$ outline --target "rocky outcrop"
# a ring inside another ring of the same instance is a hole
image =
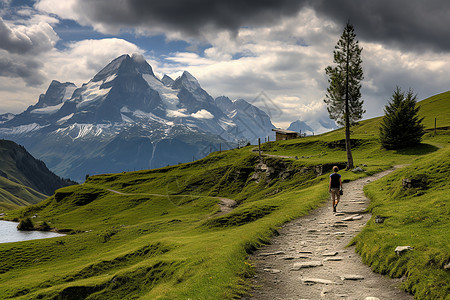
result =
[[[325,173],[331,172],[333,166],[337,165],[340,168],[345,168],[345,163],[323,164],[318,165],[314,166],[302,166],[294,165],[293,162],[279,159],[276,159],[272,157],[268,158],[261,159],[259,163],[255,166],[255,171],[250,179],[257,181],[255,182],[260,182],[260,180],[264,180],[268,183],[276,179],[282,180],[286,180],[292,178],[296,174],[310,175],[307,177],[314,178],[322,175]]]

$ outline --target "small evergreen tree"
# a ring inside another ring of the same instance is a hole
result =
[[[411,89],[405,94],[398,86],[392,96],[390,102],[386,105],[384,110],[385,114],[381,122],[379,131],[380,135],[380,141],[383,147],[387,149],[399,149],[416,145],[420,143],[423,135],[424,135],[424,127],[421,123],[424,118],[419,118],[418,114],[420,107],[416,105],[416,101],[417,95],[414,95]]]
[[[327,89],[326,99],[323,100],[327,104],[327,108],[330,118],[335,120],[340,125],[345,126],[345,141],[347,156],[347,169],[352,169],[354,165],[351,149],[350,136],[350,127],[360,120],[365,112],[362,107],[363,103],[361,99],[361,82],[363,78],[362,62],[361,55],[362,50],[356,37],[353,26],[348,22],[333,52],[335,67],[328,66],[325,70],[328,77],[329,86]]]

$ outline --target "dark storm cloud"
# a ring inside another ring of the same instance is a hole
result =
[[[6,25],[2,18],[0,18],[0,48],[1,48],[14,53],[24,53],[28,51],[33,48],[31,41],[26,35],[22,34],[17,34],[13,32],[10,27]]]
[[[40,70],[43,64],[34,59],[21,57],[12,57],[3,51],[0,51],[0,76],[16,78],[22,78],[28,85],[32,86],[36,86],[42,84],[44,80]]]
[[[242,26],[274,22],[284,16],[295,15],[306,1],[292,0],[254,0],[250,1],[238,0],[164,0],[160,1],[134,0],[125,1],[119,0],[109,0],[87,1],[80,0],[78,7],[94,23],[98,22],[112,26],[125,26],[129,27],[140,26],[152,26],[179,31],[197,37],[206,26],[210,26],[214,29],[236,31]]]
[[[244,26],[253,26],[275,22],[285,16],[292,16],[305,6],[312,7],[320,16],[330,19],[343,26],[348,20],[355,25],[359,38],[368,41],[374,41],[388,43],[400,48],[426,48],[433,51],[450,51],[450,1],[446,0],[357,0],[227,0],[164,0],[160,1],[132,0],[126,1],[116,0],[85,1],[81,0],[77,8],[93,23],[114,27],[144,27],[150,30],[155,29],[172,30],[181,32],[190,36],[199,36],[206,27],[234,32]]]
[[[343,25],[349,20],[355,27],[358,37],[368,41],[376,41],[384,44],[388,43],[403,49],[421,50],[426,49],[437,52],[450,50],[450,1],[446,0],[404,0],[400,1],[390,0],[361,0],[357,1],[351,0],[318,0],[310,2],[317,14],[331,19],[337,23]]]

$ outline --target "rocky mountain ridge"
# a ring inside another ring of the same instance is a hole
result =
[[[225,97],[213,98],[203,89],[195,77],[187,71],[174,80],[166,75],[160,80],[154,73],[152,68],[141,55],[121,55],[101,70],[88,82],[77,88],[74,84],[53,81],[45,94],[41,95],[37,103],[19,115],[3,115],[0,124],[0,137],[13,140],[25,146],[34,155],[46,162],[49,167],[59,175],[82,181],[86,174],[93,174],[161,167],[204,157],[211,150],[232,148],[242,141],[256,142],[258,138],[273,134],[270,130],[274,127],[266,113],[244,100],[232,101]]]

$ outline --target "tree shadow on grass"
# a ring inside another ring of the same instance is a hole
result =
[[[398,149],[395,154],[408,155],[423,155],[431,153],[437,151],[439,148],[433,145],[420,143],[419,145],[402,149]]]

